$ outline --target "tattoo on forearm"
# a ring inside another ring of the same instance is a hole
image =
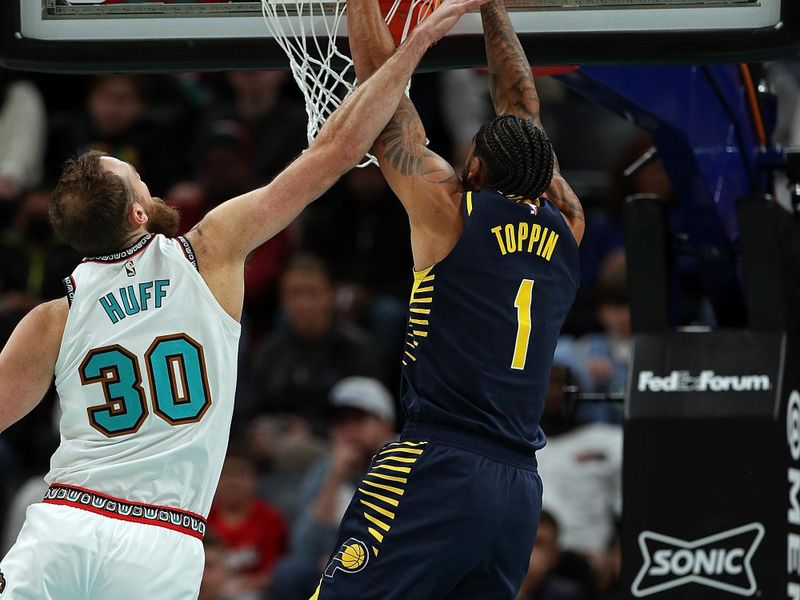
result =
[[[451,166],[425,147],[424,133],[413,108],[409,107],[404,100],[379,138],[378,144],[382,146],[384,157],[394,169],[404,176],[419,176],[430,183],[442,183],[455,179],[456,175]]]
[[[410,143],[407,120],[398,112],[389,123],[379,139],[379,143],[383,145],[385,156],[395,170],[399,171],[402,175],[407,176],[417,172],[421,165],[423,156],[418,144]]]
[[[482,7],[483,22],[491,80],[491,96],[497,110],[511,112],[523,118],[532,120],[540,126],[540,104],[529,63],[506,14],[495,5],[491,3]]]
[[[581,221],[585,220],[583,208],[578,198],[569,186],[564,181],[563,185],[554,180],[549,187],[546,194],[549,199],[554,202],[559,209],[568,219]]]
[[[585,220],[584,212],[580,203],[576,197],[565,198],[564,207],[561,209],[567,216],[573,219],[583,221]]]

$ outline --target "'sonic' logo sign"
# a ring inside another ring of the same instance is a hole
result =
[[[764,536],[764,525],[756,522],[691,542],[648,531],[639,534],[639,545],[644,559],[644,563],[630,590],[635,597],[640,598],[692,583],[717,589],[741,596],[751,596],[757,591],[757,584],[751,565],[752,558]]]

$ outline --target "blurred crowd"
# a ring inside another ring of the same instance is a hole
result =
[[[374,452],[396,436],[403,422],[397,395],[408,294],[413,277],[407,216],[375,167],[354,170],[306,210],[294,224],[253,253],[248,262],[236,406],[230,447],[209,520],[202,600],[303,599],[310,595],[335,541],[338,523]],[[303,101],[286,71],[179,74],[151,76],[116,74],[91,76],[15,73],[0,69],[0,345],[25,313],[40,302],[64,295],[61,283],[81,258],[54,238],[47,219],[47,199],[67,157],[95,148],[133,164],[155,194],[181,210],[181,232],[189,229],[218,203],[266,183],[307,146]],[[557,348],[542,424],[550,443],[539,455],[545,509],[520,600],[577,600],[609,597],[619,576],[622,448],[621,404],[632,348],[621,213],[626,196],[646,192],[673,203],[669,182],[657,160],[627,179],[622,172],[652,145],[646,135],[627,122],[573,94],[553,79],[539,80],[544,125],[555,146],[565,176],[580,195],[587,211],[587,231],[581,250],[581,289]],[[16,537],[27,506],[41,498],[50,455],[57,445],[58,402],[52,392],[27,418],[0,435],[0,552],[4,553]],[[417,75],[411,92],[434,150],[461,166],[477,127],[492,114],[485,73],[462,70]],[[681,283],[685,305],[684,324],[712,324],[704,292],[689,278]],[[797,68],[777,66],[775,82],[797,94]],[[797,134],[798,113],[781,117],[789,136]]]

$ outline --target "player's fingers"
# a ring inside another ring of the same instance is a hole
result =
[[[446,0],[444,3],[444,7],[449,5],[454,7],[461,11],[462,13],[479,8],[483,4],[490,0]]]
[[[447,0],[424,21],[418,29],[426,29],[431,35],[431,44],[435,43],[445,35],[458,21],[467,11],[477,8],[482,4],[489,0]]]
[[[445,15],[446,15],[457,20],[467,12],[471,10],[476,9],[482,4],[489,0],[446,0],[434,14],[438,11],[444,19]],[[449,25],[454,25],[454,22]]]

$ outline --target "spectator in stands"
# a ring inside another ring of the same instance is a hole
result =
[[[51,300],[64,295],[62,279],[70,274],[81,258],[76,253],[55,239],[48,220],[48,206],[49,192],[45,190],[32,190],[24,195],[10,228],[0,232],[0,344],[4,344],[17,322],[33,307],[46,300]]]
[[[306,598],[312,593],[336,539],[339,523],[356,490],[358,483],[368,469],[371,458],[386,444],[394,440],[395,413],[393,397],[381,382],[372,378],[353,376],[342,379],[331,390],[329,402],[335,413],[330,438],[330,455],[319,461],[311,470],[301,486],[301,506],[298,518],[293,527],[291,553],[276,569],[273,593],[275,598]]]
[[[246,192],[258,185],[254,175],[254,148],[252,136],[245,126],[233,120],[219,120],[208,125],[197,145],[194,164],[195,180],[182,182],[172,187],[165,197],[165,201],[179,209],[181,213],[180,231],[184,232],[190,229],[210,210],[223,202]]]
[[[548,445],[537,453],[539,472],[544,482],[543,507],[552,514],[560,525],[560,544],[562,548],[583,556],[593,568],[597,580],[609,580],[605,571],[612,563],[608,555],[615,533],[615,522],[621,512],[622,427],[616,424],[598,422],[582,425],[576,425],[575,401],[579,396],[578,382],[582,379],[573,375],[571,368],[572,355],[557,348],[551,373],[551,385],[545,399],[545,407],[542,426],[548,437]]]
[[[233,120],[222,120],[209,124],[196,152],[195,181],[182,182],[172,187],[164,200],[181,212],[180,232],[188,231],[210,210],[222,202],[246,192],[259,184],[254,174],[255,166],[255,144],[250,132],[245,126]],[[249,326],[260,332],[270,324],[277,304],[277,280],[288,256],[289,234],[284,230],[254,251],[245,267],[245,295],[244,306]]]
[[[226,549],[224,543],[214,533],[207,533],[203,539],[203,544],[205,556],[205,565],[199,593],[198,600],[233,600],[225,592],[231,577],[231,571],[227,564]]]
[[[155,122],[147,110],[151,91],[151,79],[144,76],[129,74],[108,74],[96,76],[91,82],[86,104],[86,113],[71,121],[61,136],[56,158],[59,165],[69,157],[91,149],[99,150],[133,165],[156,194],[163,194],[172,182],[183,162],[182,158],[172,145],[171,137],[160,123]]]
[[[609,555],[615,535],[615,524],[622,511],[622,426],[613,423],[597,422],[582,425],[575,422],[579,405],[596,403],[580,402],[580,383],[585,378],[579,371],[573,372],[574,354],[558,344],[553,361],[550,386],[545,401],[542,428],[547,436],[547,446],[537,453],[540,476],[547,481],[542,498],[542,506],[553,514],[560,527],[561,549],[580,554],[592,567],[596,581],[615,580],[616,574],[606,573],[614,564]]]
[[[597,318],[603,327],[604,332],[588,334],[580,338],[577,345],[578,354],[591,378],[591,392],[619,395],[624,393],[632,355],[632,346],[630,312],[628,300],[624,251],[620,250],[609,255],[602,265],[597,297],[596,310]]]
[[[550,512],[543,510],[541,514],[534,547],[530,560],[529,571],[518,593],[517,600],[588,600],[591,596],[591,588],[587,589],[583,583],[567,578],[557,572],[562,558],[562,553],[559,543],[559,527],[557,522]]]
[[[227,550],[227,562],[231,575],[225,589],[226,596],[236,600],[255,600],[267,587],[274,564],[288,549],[288,528],[281,514],[274,508],[256,496],[258,477],[255,462],[248,453],[232,447],[227,454],[214,500],[208,518],[208,529],[221,539]]]
[[[569,321],[578,334],[603,327],[597,321],[594,291],[598,283],[604,261],[611,255],[622,251],[624,245],[623,212],[627,197],[636,194],[653,194],[668,201],[673,197],[670,183],[660,162],[656,160],[649,163],[632,176],[626,176],[624,172],[653,146],[650,136],[637,129],[631,134],[629,124],[618,131],[613,120],[604,126],[606,136],[611,132],[617,134],[606,139],[626,140],[620,149],[618,141],[608,149],[612,151],[610,164],[603,165],[604,171],[599,173],[608,181],[607,189],[603,190],[602,201],[587,205],[586,231],[580,248],[581,285]],[[579,150],[576,157],[584,158],[589,154]],[[593,107],[590,112],[595,118],[599,117]],[[579,103],[586,104],[586,100],[581,98]],[[557,139],[552,139],[558,148]],[[602,152],[593,154],[603,156]]]
[[[10,81],[10,74],[0,67],[0,203],[18,199],[22,193],[40,184],[43,173],[47,125],[44,102],[41,94],[33,84],[25,80]],[[5,210],[0,215],[5,216]]]
[[[331,197],[310,206],[302,222],[303,247],[327,259],[338,282],[337,295],[339,310],[348,320],[362,325],[391,352],[397,353],[396,365],[400,365],[408,308],[408,289],[411,284],[412,262],[408,220],[401,204],[397,202],[379,170],[374,166],[350,171]]]
[[[291,84],[288,71],[275,70],[271,71],[233,71],[228,74],[227,80],[233,92],[232,100],[209,108],[204,120],[205,125],[201,126],[201,138],[206,136],[208,126],[220,120],[234,121],[244,126],[249,132],[254,144],[254,173],[258,182],[265,183],[269,181],[306,147],[306,117],[302,104],[286,94],[286,87]]]
[[[251,371],[250,392],[251,414],[293,414],[303,417],[316,435],[324,435],[327,428],[327,399],[330,389],[337,380],[349,375],[381,375],[381,356],[375,345],[363,331],[336,319],[334,301],[334,286],[326,266],[320,259],[309,255],[298,255],[291,260],[281,279],[280,290],[282,308],[286,318],[286,326],[273,333],[256,352]]]

